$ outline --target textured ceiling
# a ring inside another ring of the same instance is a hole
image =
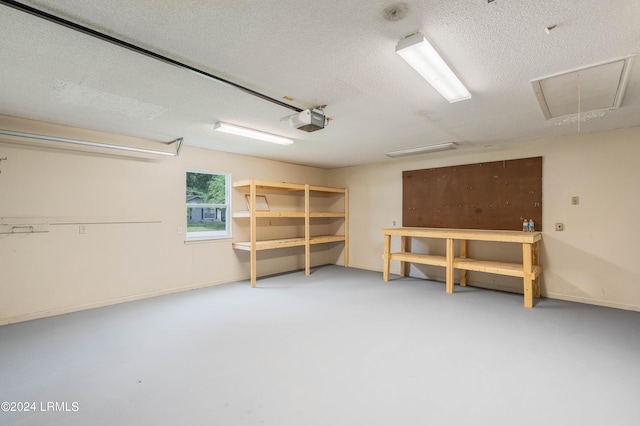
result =
[[[259,0],[112,0],[108,2],[81,0],[42,0],[23,3],[127,41],[304,109],[323,104],[332,120],[325,129],[310,133],[291,128],[283,118],[294,112],[240,91],[0,4],[0,114],[166,141],[184,136],[184,144],[327,168],[390,160],[385,152],[450,141],[458,142],[460,149],[480,149],[486,145],[517,142],[578,132],[575,120],[545,120],[530,82],[534,79],[636,53],[640,50],[640,2],[636,0],[525,0],[409,1],[406,17],[393,23],[384,19],[383,10],[394,2],[375,0]],[[445,58],[472,93],[472,100],[449,104],[393,51],[399,38],[421,31]],[[581,123],[581,133],[640,125],[640,58],[635,61],[621,108]],[[294,138],[294,145],[282,146],[212,132],[213,124],[220,120]],[[557,25],[548,35],[543,29]]]

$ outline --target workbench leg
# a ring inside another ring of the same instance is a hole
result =
[[[405,236],[401,236],[401,251],[406,253],[411,252],[411,237]],[[404,277],[409,275],[409,271],[410,263],[402,261],[400,263],[400,275]]]
[[[383,281],[389,281],[390,259],[390,253],[391,235],[385,235],[383,261],[384,262],[383,267]]]
[[[467,258],[467,240],[459,240],[460,248],[460,258]],[[460,269],[462,270],[459,271],[460,277],[460,285],[462,286],[466,286],[467,282],[467,270]]]
[[[528,308],[533,308],[533,291],[532,268],[532,245],[527,243],[523,243],[523,266],[524,278],[523,276],[524,284],[524,306]]]
[[[532,266],[539,266],[539,246],[537,241],[532,247]],[[537,298],[541,297],[540,281],[540,277],[538,275],[533,282],[533,296]]]
[[[446,269],[446,293],[454,293],[454,269],[453,265],[454,259],[454,240],[449,237],[446,241],[446,260],[447,264]]]

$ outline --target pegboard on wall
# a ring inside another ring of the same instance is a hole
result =
[[[522,230],[522,222],[524,218],[534,220],[536,232],[542,230],[542,157],[500,161],[438,168],[407,171],[403,171],[403,227],[419,227],[508,230]]]

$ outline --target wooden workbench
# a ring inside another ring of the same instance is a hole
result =
[[[398,260],[402,263],[400,269],[402,277],[406,275],[408,263],[414,263],[446,267],[446,291],[452,294],[454,290],[454,269],[460,269],[460,285],[466,286],[466,271],[475,271],[519,277],[523,277],[524,289],[524,307],[533,308],[533,297],[540,297],[539,277],[543,268],[539,265],[538,244],[542,237],[542,232],[532,232],[454,229],[442,228],[427,228],[408,227],[382,229],[385,240],[383,257],[384,261],[383,276],[384,281],[389,281],[390,260]],[[523,260],[522,264],[472,259],[467,257],[467,243],[469,241],[486,241],[522,244]],[[416,253],[412,253],[410,249],[410,241],[412,237],[446,239],[446,255],[442,256]],[[401,236],[401,248],[399,252],[391,252],[391,236]],[[454,240],[459,240],[459,257],[454,256]]]

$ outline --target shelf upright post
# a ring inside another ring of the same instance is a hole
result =
[[[310,185],[305,183],[305,275],[310,275]]]
[[[349,192],[348,188],[345,188],[344,193],[344,212],[345,216],[344,221],[344,230],[345,234],[344,247],[344,266],[347,267],[349,266]]]
[[[254,179],[250,179],[250,184],[250,239],[251,248],[250,252],[251,260],[250,258],[251,276],[251,287],[256,288],[257,272],[257,228],[256,205],[256,184]]]

